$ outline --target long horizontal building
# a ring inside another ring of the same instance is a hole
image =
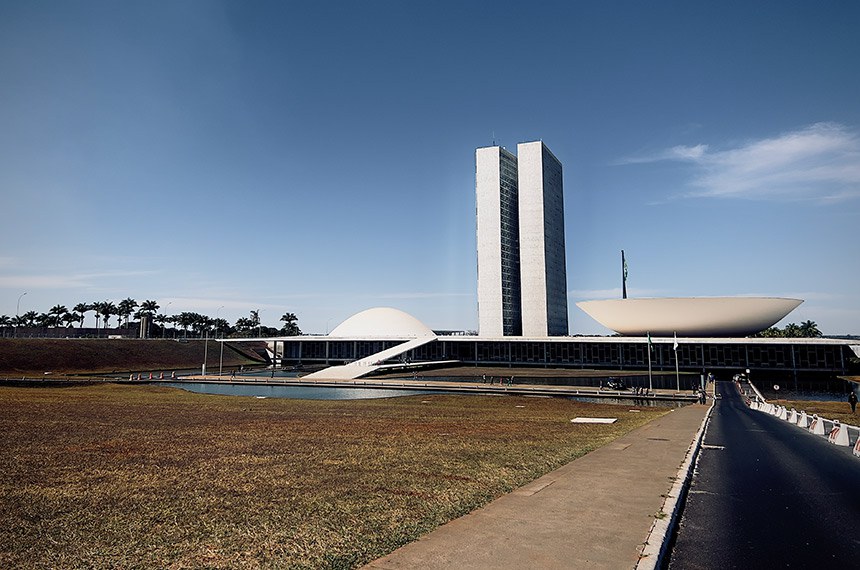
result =
[[[554,337],[535,339],[523,337],[509,337],[493,339],[465,336],[440,336],[397,357],[414,362],[455,360],[467,365],[561,367],[630,370],[642,370],[648,367],[648,338],[624,337]],[[678,338],[677,358],[681,371],[741,371],[825,372],[842,375],[848,374],[850,359],[860,357],[860,341],[831,339],[743,338]],[[333,338],[322,336],[305,336],[268,339],[270,343],[275,343],[275,354],[286,364],[343,364],[368,357],[406,342],[409,339],[356,337],[352,338]],[[652,367],[656,370],[675,371],[675,356],[672,338],[652,338]]]
[[[374,366],[399,363],[458,363],[462,365],[513,367],[572,368],[635,371],[647,370],[649,362],[648,337],[514,337],[438,336],[414,317],[393,309],[377,308],[353,316],[326,336],[304,336],[267,339],[275,357],[283,366],[316,365],[357,369],[356,377],[374,372]],[[651,337],[650,367],[657,373],[674,373],[676,364],[681,372],[712,373],[723,379],[750,369],[753,378],[784,378],[784,382],[797,382],[798,377],[805,379],[823,379],[850,374],[852,359],[860,358],[860,341],[822,338],[732,338],[678,337],[676,352],[673,337]],[[317,375],[327,377],[324,369]]]

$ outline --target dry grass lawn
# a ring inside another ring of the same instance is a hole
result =
[[[353,568],[382,555],[463,514],[665,413],[667,409],[641,408],[641,413],[627,412],[633,407],[577,403],[562,399],[434,395],[378,400],[326,401],[247,398],[199,395],[165,387],[99,385],[63,388],[0,388],[0,568]],[[619,417],[616,425],[572,425],[569,420],[580,415]]]

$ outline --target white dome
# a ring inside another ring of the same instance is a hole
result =
[[[433,331],[420,321],[411,315],[400,310],[388,307],[376,307],[358,313],[348,318],[329,333],[329,337],[341,337],[345,338],[368,337],[414,338],[434,336]]]

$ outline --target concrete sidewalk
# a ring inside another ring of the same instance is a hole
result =
[[[415,542],[369,564],[365,568],[384,570],[411,568],[591,568],[630,569],[636,565],[645,540],[709,406],[690,405],[675,410],[627,435],[556,470],[482,508],[442,526]]]

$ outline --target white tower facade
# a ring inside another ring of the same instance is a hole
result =
[[[521,336],[519,242],[517,171],[517,158],[502,147],[494,146],[476,149],[476,190],[477,222],[479,335],[488,337]]]
[[[541,141],[518,144],[518,169],[521,291],[522,335],[532,337],[568,335],[568,324],[562,164]]]
[[[497,146],[476,149],[476,178],[479,334],[486,337],[521,336],[541,337],[568,334],[564,232],[562,166],[541,141],[518,144],[518,157]]]

